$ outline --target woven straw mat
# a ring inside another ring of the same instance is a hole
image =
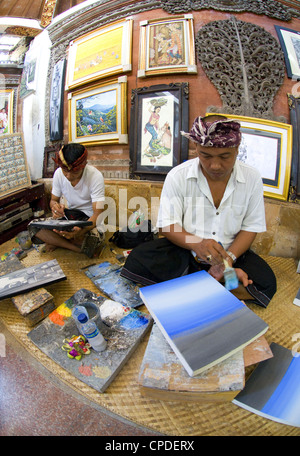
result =
[[[100,393],[74,377],[41,352],[26,336],[30,329],[9,298],[0,302],[0,317],[7,329],[30,353],[38,361],[68,386],[95,403],[120,416],[157,432],[171,436],[262,436],[300,435],[300,429],[272,421],[243,409],[230,402],[204,402],[162,401],[142,396],[139,389],[138,380],[140,365],[145,351],[149,333],[140,344],[116,378],[104,393]],[[278,291],[266,310],[253,304],[248,306],[270,326],[265,336],[268,343],[275,342],[289,349],[293,347],[292,335],[300,332],[300,308],[294,305],[293,301],[300,286],[300,274],[296,273],[296,260],[274,257],[265,257],[277,276]],[[47,253],[41,253],[32,248],[21,262],[27,267],[56,258],[66,276],[67,280],[48,286],[47,290],[54,296],[56,306],[60,305],[80,288],[85,288],[99,295],[99,291],[81,269],[95,262],[84,255],[60,249]],[[18,245],[12,240],[0,245],[1,256]],[[96,263],[106,260],[112,261],[110,250],[107,245]]]

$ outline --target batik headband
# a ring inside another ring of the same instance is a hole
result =
[[[73,171],[75,172],[85,167],[86,161],[88,154],[87,150],[85,147],[83,154],[73,163],[68,164],[65,158],[63,153],[64,145],[57,154],[54,160],[56,164],[60,167],[69,171]]]
[[[194,122],[192,127],[189,133],[181,132],[182,135],[194,142],[206,147],[236,147],[240,144],[241,138],[240,123],[234,120],[230,120],[223,116],[210,115],[205,117],[197,117]]]

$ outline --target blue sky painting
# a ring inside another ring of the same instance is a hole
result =
[[[145,304],[170,344],[190,375],[195,375],[229,356],[249,343],[267,330],[267,325],[253,312],[222,285],[205,271],[201,271],[171,280],[141,288],[140,294]]]

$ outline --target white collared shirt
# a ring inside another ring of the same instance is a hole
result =
[[[166,177],[162,191],[157,222],[157,227],[161,228],[176,224],[182,226],[187,232],[206,239],[213,239],[221,243],[225,249],[229,247],[240,230],[252,232],[262,232],[266,230],[265,214],[263,194],[263,183],[259,171],[252,167],[237,160],[227,185],[221,202],[218,208],[215,207],[208,183],[200,167],[199,158],[187,160],[187,161],[173,168]]]
[[[69,180],[64,175],[61,168],[57,168],[53,177],[53,181],[52,194],[58,197],[64,196],[67,202],[67,207],[70,209],[78,209],[84,212],[90,218],[93,214],[92,202],[105,201],[105,190],[104,179],[102,173],[94,167],[90,165],[86,165],[80,181],[73,187]]]

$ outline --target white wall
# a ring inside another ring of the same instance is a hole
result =
[[[28,52],[36,57],[37,65],[35,77],[34,92],[28,95],[22,102],[23,116],[23,125],[22,127],[29,170],[32,181],[42,177],[45,140],[45,97],[46,91],[50,91],[50,87],[46,87],[47,77],[50,55],[50,48],[51,42],[48,35],[48,31],[44,30],[31,42]]]

